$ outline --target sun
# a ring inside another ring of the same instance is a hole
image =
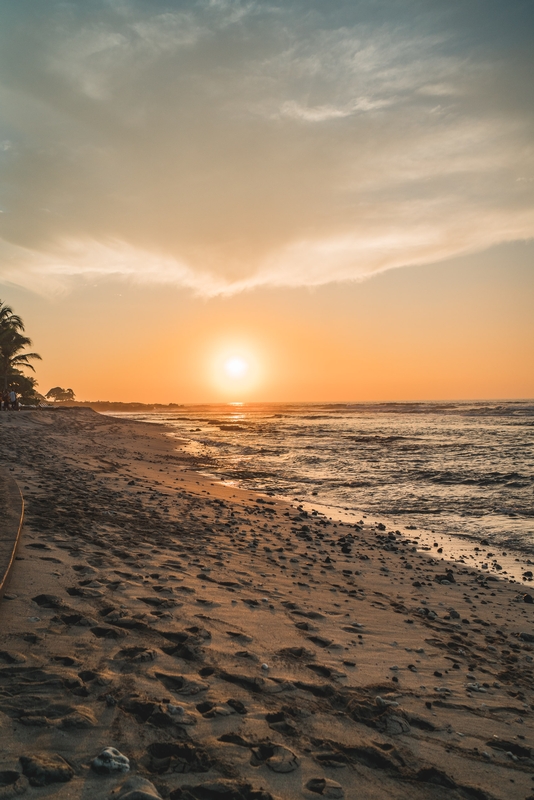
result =
[[[249,364],[245,359],[239,356],[232,356],[225,361],[224,366],[224,370],[227,376],[234,379],[244,378],[247,374],[249,370]]]
[[[206,377],[221,399],[227,401],[249,401],[263,383],[265,375],[265,355],[261,346],[249,337],[227,336],[214,343],[206,354]]]

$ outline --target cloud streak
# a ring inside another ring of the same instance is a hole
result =
[[[4,110],[0,133],[1,210],[0,280],[42,291],[61,291],[83,278],[119,277],[140,282],[173,284],[209,296],[268,286],[316,286],[335,281],[360,280],[387,269],[432,262],[534,235],[532,119],[527,46],[510,45],[497,20],[492,28],[470,18],[462,4],[451,4],[447,14],[434,12],[434,4],[417,3],[417,17],[407,3],[404,17],[395,3],[270,4],[223,1],[192,4],[185,10],[179,2],[121,3],[49,3],[36,14],[34,4],[8,4],[0,52],[0,101]],[[519,3],[515,25],[522,25]]]

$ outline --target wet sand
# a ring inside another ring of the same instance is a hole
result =
[[[524,600],[530,589],[417,549],[412,543],[369,520],[365,525],[336,522],[283,502],[218,484],[195,473],[162,428],[73,409],[0,414],[0,463],[11,467],[27,502],[26,518],[16,564],[0,609],[0,797],[90,798],[259,800],[320,797],[440,799],[529,798],[534,792],[533,688],[534,604]],[[129,759],[130,772],[120,772],[121,759],[90,766],[105,747],[114,747]],[[129,794],[119,787],[130,779],[148,781]]]

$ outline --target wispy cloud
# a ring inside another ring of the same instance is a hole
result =
[[[341,106],[335,106],[330,104],[314,106],[304,106],[295,101],[287,101],[282,104],[279,113],[279,117],[287,117],[308,122],[322,122],[330,120],[341,119],[351,116],[359,112],[365,112],[383,108],[391,103],[387,100],[373,100],[363,97],[361,97]]]
[[[0,279],[45,291],[65,290],[74,281],[98,275],[177,285],[208,296],[272,285],[301,286],[362,279],[385,269],[431,262],[534,235],[532,107],[528,102],[527,56],[503,47],[495,55],[495,40],[458,5],[445,16],[420,3],[420,16],[399,12],[399,4],[337,3],[307,11],[302,5],[208,0],[184,7],[178,2],[65,4],[53,1],[29,16],[25,4],[12,4],[5,16],[0,53],[0,92],[4,118],[0,127],[1,224]]]

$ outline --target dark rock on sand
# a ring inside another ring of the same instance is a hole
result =
[[[73,768],[59,755],[47,755],[21,756],[20,761],[24,775],[29,779],[30,785],[40,787],[59,782],[67,782],[71,780],[74,774]]]

